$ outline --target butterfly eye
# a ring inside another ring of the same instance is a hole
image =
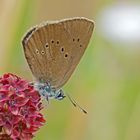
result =
[[[73,39],[73,43],[75,41],[74,37]]]
[[[51,43],[54,43],[54,40],[52,40]]]

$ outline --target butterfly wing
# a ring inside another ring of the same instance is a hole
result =
[[[71,57],[70,66],[67,70],[63,77],[62,81],[59,83],[61,83],[60,87],[64,85],[70,77],[73,72],[78,64],[86,49],[90,40],[93,30],[94,26],[94,22],[85,18],[76,18],[72,20],[68,20],[64,22],[63,23],[66,31],[69,35],[69,37],[71,41],[71,49],[68,53]],[[69,47],[68,45],[67,47]]]
[[[43,25],[42,24],[33,28],[27,33],[22,42],[26,59],[33,74],[36,79],[36,80],[41,81],[39,80],[47,81],[53,86],[56,88],[60,88],[61,87],[65,84],[70,77],[81,58],[89,42],[90,38],[91,37],[94,25],[93,22],[87,19],[83,18],[76,18],[72,19],[69,19],[61,21],[48,23]]]

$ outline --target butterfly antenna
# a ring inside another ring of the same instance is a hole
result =
[[[74,107],[78,107],[84,114],[87,114],[87,111],[80,106],[69,94],[66,94],[70,101],[74,106]]]

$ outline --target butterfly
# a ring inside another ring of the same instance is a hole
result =
[[[93,21],[83,17],[74,17],[76,18],[62,19],[64,20],[54,21],[48,21],[40,24],[34,27],[27,32],[22,41],[25,57],[31,70],[36,82],[34,83],[34,87],[38,90],[40,94],[46,98],[48,100],[52,98],[56,99],[61,100],[66,96],[61,88],[68,81],[74,71],[85,51],[91,38],[94,26],[94,22]],[[68,96],[72,102],[76,107],[76,105],[75,101],[70,98],[70,96]]]

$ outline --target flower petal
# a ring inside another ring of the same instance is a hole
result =
[[[19,109],[19,108],[15,106],[11,106],[13,107],[10,107],[10,110],[12,114],[17,115],[18,115]]]
[[[0,127],[3,128],[3,129],[7,136],[14,140],[14,139],[31,140],[31,139],[36,131],[45,123],[45,121],[42,114],[39,112],[42,108],[41,98],[39,94],[34,88],[34,87],[30,85],[27,81],[15,75],[11,74],[7,73],[9,74],[4,74],[0,79]]]
[[[11,124],[10,123],[6,123],[3,127],[3,128],[6,133],[6,134],[10,135],[12,131],[12,127],[13,128]]]
[[[15,99],[15,106],[21,107],[19,106],[23,106],[30,100],[28,98],[19,97]]]

